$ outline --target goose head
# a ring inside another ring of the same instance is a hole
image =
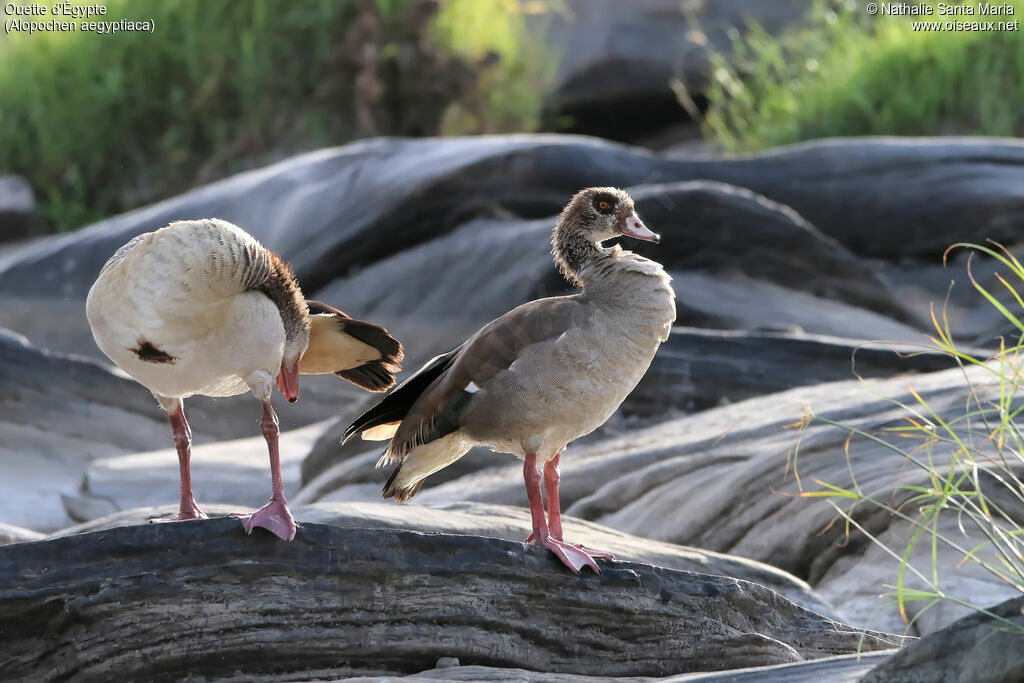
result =
[[[625,191],[612,187],[595,187],[582,190],[576,194],[561,213],[558,221],[565,238],[581,238],[591,243],[599,243],[618,236],[625,236],[656,243],[660,241],[660,236],[647,228],[636,213],[633,200]]]

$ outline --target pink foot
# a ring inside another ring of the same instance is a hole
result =
[[[601,551],[587,550],[584,545],[565,543],[583,552],[590,557],[594,559],[609,560],[614,560],[614,556],[610,553]],[[525,542],[530,543],[534,543],[535,534],[531,533]]]
[[[239,518],[246,532],[250,535],[255,527],[261,527],[269,531],[285,541],[291,541],[297,532],[295,522],[285,500],[281,499],[273,499],[254,513],[235,513],[230,516]]]
[[[208,518],[206,514],[197,506],[193,505],[190,509],[184,509],[180,510],[178,515],[171,517],[154,518],[150,519],[150,523],[160,523],[175,522],[195,520]]]
[[[534,543],[541,546],[549,548],[564,564],[574,570],[579,575],[584,567],[588,566],[597,574],[601,573],[596,561],[601,555],[608,555],[604,553],[598,554],[585,550],[581,547],[549,537],[545,543]]]

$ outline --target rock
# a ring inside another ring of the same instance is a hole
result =
[[[843,338],[779,332],[748,332],[675,327],[666,343],[660,348],[644,378],[622,405],[624,414],[658,418],[673,410],[693,411],[793,388],[856,377],[889,377],[899,374],[927,372],[953,367],[956,363],[948,356],[911,345],[857,344]]]
[[[745,332],[676,327],[653,361],[646,375],[594,441],[671,417],[781,390],[859,376],[880,377],[950,368],[954,362],[947,356],[908,345],[856,344],[841,338],[777,332]],[[375,466],[385,443],[354,440],[341,447],[339,439],[356,414],[364,410],[364,406],[332,425],[324,432],[303,464],[304,489],[299,498],[305,503],[320,500],[346,500],[351,490],[330,495],[330,491],[356,484],[374,483],[378,489],[384,475]],[[425,490],[476,471],[509,464],[508,456],[477,447],[459,461],[427,479]],[[371,500],[377,500],[379,491],[371,489]]]
[[[974,608],[952,601],[942,601],[932,604],[926,600],[909,600],[905,607],[910,624],[904,624],[896,612],[891,589],[884,602],[879,601],[880,586],[895,586],[901,564],[877,543],[866,544],[859,553],[838,557],[816,584],[817,589],[828,595],[837,612],[852,623],[868,625],[884,624],[912,634],[931,634],[982,607],[1004,600],[1013,593],[1006,582],[976,562],[961,562],[960,554],[947,547],[940,548],[940,564],[938,573],[941,589],[953,588],[955,598],[965,599]],[[911,541],[915,527],[905,520],[895,520],[877,536],[879,542],[902,553]],[[940,520],[934,529],[945,538],[963,540],[962,528],[967,529],[973,536],[979,532],[969,521],[951,515]],[[908,558],[911,567],[930,577],[932,568],[931,543],[923,542],[916,545]],[[990,546],[976,549],[976,558],[998,567],[1002,557]],[[907,592],[932,589],[908,569],[904,583]],[[980,542],[972,539],[964,540],[972,547]],[[886,607],[880,615],[880,606]]]
[[[169,503],[177,501],[179,482],[179,463],[175,447],[155,451],[103,458],[92,461],[86,471],[81,493],[77,496],[64,496],[69,516],[80,523],[118,511]],[[265,439],[261,436],[199,445],[193,448],[191,466],[194,495],[202,508],[206,501],[257,508],[264,504],[269,496],[269,464]],[[300,464],[329,423],[321,422],[300,429],[281,432],[280,439],[281,471],[287,496],[298,492]]]
[[[0,459],[4,464],[4,475],[0,480],[0,522],[46,531],[62,528],[70,522],[61,504],[60,493],[75,493],[85,469],[92,459],[140,449],[159,435],[168,438],[166,420],[150,393],[134,382],[116,375],[93,361],[45,352],[29,345],[25,339],[4,331],[0,335],[0,431],[5,436],[0,442]]]
[[[516,542],[523,542],[533,530],[527,509],[477,503],[459,503],[430,506],[379,501],[379,488],[375,486],[378,500],[373,502],[323,502],[306,505],[291,499],[292,511],[300,524],[308,522],[346,528],[379,528],[436,533],[486,536]],[[618,560],[638,562],[669,568],[741,578],[770,588],[801,606],[826,616],[830,615],[833,609],[803,582],[773,567],[741,558],[635,537],[592,523],[566,517],[566,530],[574,539],[588,546],[612,552]],[[154,518],[176,512],[176,505],[155,506],[117,512],[58,532],[53,538],[145,523]],[[216,504],[203,506],[211,517],[242,511],[241,507]]]
[[[835,138],[783,147],[740,160],[711,160],[703,163],[702,177],[745,187],[796,210],[807,220],[857,254],[892,259],[917,255],[937,259],[948,246],[957,241],[983,242],[988,238],[1013,244],[1019,240],[1019,223],[1024,205],[1024,143],[1015,139],[869,137],[865,138]]]
[[[105,530],[134,525],[143,525],[152,524],[151,520],[176,514],[179,506],[175,503],[155,506],[143,507],[119,511],[65,528],[45,536],[50,539],[62,538],[97,531]],[[216,503],[205,503],[203,508],[210,518],[225,518],[237,512],[251,512],[254,508],[238,505],[227,505]]]
[[[978,612],[962,619],[913,643],[880,663],[861,679],[865,683],[914,683],[974,680],[978,683],[1007,683],[1024,680],[1024,651],[1021,647],[1021,639],[1024,634],[1024,597],[1016,597],[987,610],[988,614]]]
[[[0,242],[19,240],[45,234],[47,231],[45,222],[35,212],[34,196],[31,187],[25,179],[17,175],[0,175]]]
[[[18,175],[9,174],[0,176],[0,213],[14,212],[21,213],[31,213],[35,207],[34,197],[31,187],[25,179]]]
[[[435,669],[441,669],[457,667],[460,665],[458,658],[454,657],[442,657],[437,660],[435,665]]]
[[[801,420],[807,405],[818,415],[885,437],[884,428],[903,423],[907,413],[892,400],[914,405],[908,384],[946,419],[963,414],[967,393],[964,371],[957,369],[889,380],[847,381],[801,387],[712,409],[576,448],[570,447],[562,458],[561,501],[566,513],[644,537],[751,558],[787,570],[818,588],[846,622],[897,632],[907,627],[893,602],[877,598],[884,569],[867,538],[855,532],[847,539],[832,507],[825,501],[801,498],[793,467],[802,477],[804,491],[817,489],[816,480],[851,487],[851,467],[861,488],[896,504],[912,494],[897,486],[930,485],[927,474],[881,444],[862,439],[851,440],[848,463],[844,453],[849,432],[819,423],[803,431],[797,451],[793,426]],[[415,500],[427,504],[468,501],[525,506],[521,467],[511,463],[423,490]],[[976,594],[993,601],[1013,596],[1014,588],[993,580],[983,581],[972,567],[957,568],[963,558],[957,551],[941,545],[937,550],[944,593],[972,603]],[[889,514],[866,504],[859,507],[855,518],[874,536],[905,542],[905,537]],[[917,620],[913,628],[928,633],[960,615],[954,610],[933,608]],[[970,369],[966,374],[982,397],[992,381],[984,369]],[[896,569],[889,564],[889,583],[896,582]],[[910,617],[925,606],[910,605]],[[1010,514],[1024,515],[1009,503]],[[963,540],[971,548],[978,540]],[[894,537],[883,536],[891,527]]]
[[[45,535],[32,530],[1,523],[0,524],[0,545],[30,541],[41,540]]]
[[[389,467],[378,468],[377,463],[385,448],[382,442],[352,442],[340,447],[336,438],[319,439],[310,455],[303,462],[304,471],[315,473],[312,479],[306,482],[294,501],[298,503],[310,503],[320,501],[381,501],[381,492]],[[457,479],[470,473],[496,466],[507,465],[509,456],[491,451],[483,447],[475,447],[464,457],[431,477],[431,484],[436,485]],[[342,432],[350,422],[341,421],[331,426],[328,434]],[[317,471],[309,462],[315,458],[324,469]],[[358,450],[359,454],[354,456],[349,454]]]
[[[167,417],[147,390],[138,383],[89,359],[37,349],[20,336],[0,329],[0,433],[0,459],[4,464],[4,476],[0,481],[0,522],[48,532],[72,523],[61,497],[77,498],[88,463],[101,458],[152,450],[154,446],[173,446]],[[236,436],[258,434],[259,404],[250,396],[231,399],[190,399],[185,403],[196,445]],[[337,389],[329,394],[313,387],[342,385],[336,377],[324,377],[303,385],[302,406],[280,402],[279,413],[285,429],[336,414],[338,399],[328,400],[325,395],[338,397]],[[176,484],[152,493],[173,498]],[[90,514],[106,512],[112,508],[99,503]]]
[[[882,313],[906,322],[913,320],[894,298],[890,284],[874,267],[856,256],[834,239],[826,235],[792,209],[746,189],[718,182],[696,181],[659,184],[648,183],[634,190],[633,197],[645,222],[658,227],[664,238],[660,244],[628,242],[631,249],[660,262],[673,271],[700,271],[723,275],[741,273],[746,277],[782,286],[821,298],[832,299]]]
[[[454,503],[435,506],[373,502],[345,503],[319,503],[297,507],[296,513],[300,519],[348,528],[384,528],[426,532],[477,535],[517,542],[524,541],[532,531],[532,522],[527,508],[473,503]],[[736,557],[653,541],[573,518],[565,517],[565,530],[576,542],[610,552],[620,560],[638,562],[664,567],[741,578],[769,587],[802,606],[825,615],[833,609],[801,581],[770,566]]]
[[[387,683],[391,681],[431,681],[435,683],[509,681],[528,683],[773,683],[818,683],[823,680],[832,683],[856,683],[862,674],[890,655],[891,651],[876,652],[828,657],[792,664],[736,669],[722,672],[685,674],[663,678],[631,677],[583,676],[481,666],[460,666],[443,670],[432,669],[408,676],[364,677],[339,679],[336,683]]]
[[[463,139],[371,140],[303,155],[260,170],[243,173],[149,207],[119,216],[70,234],[45,239],[3,257],[0,287],[7,297],[30,297],[36,314],[57,310],[66,316],[36,322],[33,333],[66,339],[67,346],[52,343],[53,348],[84,348],[88,338],[83,309],[69,310],[64,297],[81,301],[105,260],[131,237],[178,219],[217,216],[240,224],[292,262],[306,291],[317,291],[334,280],[414,246],[449,233],[474,218],[513,215],[526,220],[554,217],[570,195],[583,186],[609,184],[631,187],[641,195],[645,185],[703,179],[747,188],[791,210],[857,255],[893,258],[913,255],[934,258],[954,241],[1016,240],[1024,190],[1024,144],[1010,140],[874,138],[818,141],[733,159],[682,160],[659,157],[639,149],[579,137],[540,135],[536,136],[488,136]],[[813,285],[842,291],[842,277]],[[680,205],[673,214],[685,225],[687,208]],[[853,285],[862,297],[870,294],[860,281]],[[0,307],[0,324],[11,324],[4,309]],[[774,263],[773,270],[785,275],[782,263]],[[333,301],[343,308],[351,308],[346,301]]]
[[[948,356],[907,345],[858,345],[841,338],[777,332],[738,332],[676,327],[656,356],[647,373],[610,422],[590,440],[595,441],[678,415],[795,387],[860,376],[879,377],[949,368],[955,364]],[[326,429],[302,465],[304,487],[295,501],[310,502],[321,500],[378,500],[385,474],[375,466],[386,442],[352,441],[342,447],[339,440],[352,419],[376,399],[370,399]],[[477,471],[510,464],[509,456],[477,447],[457,462],[428,478],[425,490]]]
[[[677,294],[677,324],[725,329],[793,331],[837,337],[866,342],[889,341],[920,343],[926,340],[922,330],[865,309],[811,295],[738,274],[724,276],[699,272],[672,271],[673,286]]]
[[[246,537],[235,520],[221,519],[175,524],[128,527],[0,548],[0,653],[4,677],[159,678],[243,676],[249,680],[415,672],[431,667],[439,657],[457,657],[462,663],[606,676],[660,676],[688,671],[784,663],[824,656],[892,648],[900,638],[886,634],[858,631],[804,609],[761,586],[746,581],[627,563],[610,563],[599,576],[573,577],[544,549],[492,539],[383,530],[343,529],[305,523],[290,544],[260,532]]]
[[[530,18],[536,29],[546,29],[546,43],[557,58],[558,65],[552,90],[545,99],[546,107],[556,114],[574,116],[574,129],[624,140],[641,127],[648,136],[654,126],[685,120],[688,116],[669,88],[673,78],[683,78],[696,93],[701,93],[710,72],[710,53],[730,53],[734,40],[730,32],[746,30],[752,21],[774,34],[801,15],[807,8],[797,1],[753,2],[746,0],[719,0],[684,4],[674,0],[646,0],[626,4],[609,0],[571,0],[545,13]]]
[[[652,248],[629,240],[627,246],[662,262],[675,278],[680,323],[756,330],[771,323],[862,340],[885,339],[924,340],[918,328],[891,319],[919,322],[897,304],[888,282],[870,267],[787,208],[737,188],[716,183],[696,182],[641,187],[636,194],[639,212],[665,235],[661,244]],[[384,321],[399,338],[418,340],[407,367],[454,346],[485,323],[527,300],[571,291],[551,263],[548,238],[553,222],[549,220],[483,219],[472,221],[454,232],[390,256],[349,277],[339,278],[315,295],[320,299],[346,302],[370,318]],[[380,283],[403,283],[382,290]]]

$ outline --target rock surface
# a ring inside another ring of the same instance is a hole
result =
[[[0,176],[0,243],[46,234],[45,222],[35,212],[35,201],[31,186],[23,177],[9,174]]]
[[[568,0],[544,14],[530,16],[535,30],[546,30],[546,41],[558,65],[551,91],[544,100],[547,107],[556,113],[574,116],[575,129],[617,138],[644,130],[648,136],[654,127],[684,120],[688,117],[669,87],[673,77],[683,78],[696,93],[701,92],[710,72],[710,52],[728,53],[732,47],[729,31],[745,31],[751,20],[773,34],[805,12],[805,5],[789,0],[756,3],[749,0],[721,0],[681,3],[676,0],[635,0],[627,4],[610,0]]]
[[[77,522],[87,521],[118,511],[176,501],[179,488],[179,461],[174,447],[161,450],[102,458],[92,461],[87,468],[82,489],[77,496],[64,496],[64,503],[70,517]],[[247,438],[199,445],[192,449],[191,469],[194,495],[201,508],[206,500],[231,505],[258,507],[265,503],[270,493],[269,465],[266,442],[261,435]],[[287,496],[298,492],[301,464],[328,423],[322,422],[298,429],[282,432],[280,436],[281,473]]]
[[[790,388],[860,376],[870,378],[931,371],[951,367],[952,361],[947,356],[906,345],[856,345],[845,339],[792,333],[724,331],[676,327],[659,351],[643,379],[606,426],[577,445],[672,417]],[[320,500],[378,500],[382,475],[375,465],[383,449],[382,443],[356,440],[341,446],[340,439],[350,422],[374,400],[369,398],[333,423],[317,441],[302,466],[304,489],[299,498],[305,503]],[[435,486],[481,469],[510,464],[508,457],[479,447],[460,460],[429,478],[426,487]]]
[[[381,528],[423,532],[483,536],[521,543],[532,531],[529,513],[523,508],[475,503],[457,503],[437,506],[399,505],[389,502],[335,502],[304,504],[291,500],[296,520],[345,528]],[[621,561],[639,562],[668,568],[727,576],[751,581],[773,589],[798,604],[828,617],[833,609],[803,582],[786,573],[764,564],[736,557],[636,537],[589,522],[566,517],[566,528],[575,541],[611,552]],[[175,504],[120,511],[64,530],[51,537],[58,537],[145,523],[151,519],[177,512]],[[210,516],[221,516],[244,510],[245,506],[216,504],[206,510]]]
[[[25,339],[4,331],[0,336],[0,457],[5,475],[0,478],[0,522],[41,530],[56,530],[70,523],[61,503],[60,494],[76,492],[89,461],[96,458],[145,449],[155,438],[170,438],[161,410],[148,392],[133,381],[116,375],[94,361],[44,352],[29,345]],[[210,438],[198,429],[197,439]]]
[[[892,648],[900,639],[883,633],[862,633],[808,611],[758,585],[733,579],[626,563],[609,563],[599,576],[572,577],[547,550],[497,540],[382,530],[341,529],[306,523],[293,542],[285,544],[265,533],[246,537],[234,519],[128,527],[0,548],[0,675],[5,678],[72,677],[182,678],[201,662],[205,676],[240,675],[259,680],[298,674],[310,676],[423,671],[441,657],[457,657],[461,663],[606,676],[663,676],[679,672],[793,662],[830,655]]]
[[[4,477],[0,478],[0,522],[42,531],[53,531],[67,526],[75,520],[67,514],[62,497],[78,498],[87,467],[95,460],[173,445],[167,418],[150,393],[137,382],[90,359],[40,350],[18,335],[0,329],[0,457],[4,464]],[[224,399],[192,398],[185,403],[196,444],[258,433],[259,405],[250,395]],[[280,401],[279,414],[285,429],[334,415],[344,396],[356,393],[335,377],[325,376],[303,384],[303,407]],[[174,482],[162,490],[173,500],[178,486]],[[104,514],[112,508],[101,504],[89,514]],[[266,463],[265,444],[259,451],[261,462]],[[138,494],[156,493],[142,489]]]
[[[863,683],[920,683],[935,681],[974,681],[978,683],[1007,683],[1024,680],[1024,649],[1020,646],[1024,635],[1024,597],[1016,597],[987,610],[989,614],[977,613],[962,619],[949,626],[907,646],[902,650],[878,664],[862,679]]]
[[[900,631],[906,627],[894,604],[878,598],[880,580],[892,581],[898,569],[881,561],[866,538],[856,533],[847,540],[833,508],[825,501],[800,498],[794,466],[807,490],[816,489],[815,480],[849,488],[851,467],[862,489],[883,496],[897,484],[927,484],[927,477],[889,449],[861,438],[851,441],[849,465],[844,454],[848,431],[821,424],[806,429],[796,451],[795,424],[801,421],[805,406],[835,421],[884,436],[883,428],[901,423],[906,412],[889,399],[913,403],[908,387],[912,386],[938,414],[948,418],[962,413],[967,389],[960,369],[889,380],[835,382],[793,389],[678,418],[567,450],[562,459],[561,505],[569,514],[645,537],[747,557],[785,569],[819,589],[844,620],[883,630]],[[524,506],[526,502],[520,466],[491,468],[422,491],[415,501],[434,504],[466,500]],[[939,552],[944,592],[964,600],[988,604],[1013,596],[1013,588],[994,580],[985,581],[969,562],[960,567],[961,553],[940,545]],[[911,605],[910,615],[917,618],[911,632],[928,633],[961,616],[954,610],[932,608],[917,616],[923,605]],[[861,506],[856,519],[877,537],[891,528],[897,540],[905,540],[892,517],[870,506]],[[968,371],[980,395],[985,396],[985,370]],[[922,543],[918,552],[927,556],[928,548]]]
[[[44,534],[32,530],[14,526],[8,524],[0,523],[0,545],[30,541],[40,540],[44,538]]]
[[[998,140],[827,140],[734,159],[668,158],[639,149],[573,136],[511,136],[456,140],[373,140],[311,154],[229,179],[74,233],[0,250],[0,321],[42,345],[99,358],[84,318],[84,295],[103,262],[130,237],[175,219],[215,215],[240,223],[295,264],[306,291],[390,328],[408,347],[407,372],[524,300],[568,291],[549,261],[549,228],[568,195],[588,184],[629,186],[647,223],[666,237],[659,247],[628,245],[663,262],[674,278],[680,324],[637,390],[605,426],[572,446],[563,461],[562,498],[572,536],[628,559],[674,568],[751,579],[829,616],[895,633],[907,628],[895,607],[877,595],[897,574],[891,558],[858,534],[847,539],[827,502],[798,497],[817,480],[847,487],[852,469],[863,488],[888,494],[899,484],[929,484],[906,460],[875,443],[854,439],[845,458],[847,431],[812,423],[795,449],[795,429],[809,405],[817,414],[876,433],[902,422],[911,385],[943,416],[962,414],[967,397],[963,374],[935,353],[900,359],[885,345],[858,348],[856,369],[871,382],[833,381],[851,377],[850,353],[863,342],[885,339],[916,349],[930,327],[929,306],[945,297],[949,278],[964,279],[965,255],[957,252],[944,270],[938,255],[953,241],[1020,240],[1024,143]],[[439,656],[460,659],[449,675],[515,675],[516,668],[578,679],[580,650],[538,635],[540,644],[496,659],[494,644],[509,641],[495,613],[467,601],[466,609],[492,620],[467,639],[470,654],[438,646],[473,625],[451,622],[451,631],[415,631],[428,621],[397,621],[402,610],[431,608],[406,592],[412,582],[476,600],[474,575],[457,562],[551,562],[519,544],[528,531],[520,464],[507,456],[476,451],[433,478],[416,501],[429,507],[355,504],[376,499],[386,473],[373,468],[381,445],[359,441],[338,449],[339,430],[373,398],[332,377],[305,379],[300,403],[280,406],[283,428],[316,426],[288,436],[287,487],[309,542],[286,546],[240,535],[224,521],[182,527],[214,530],[194,550],[211,563],[200,570],[169,550],[179,531],[116,529],[99,534],[89,596],[65,594],[29,616],[51,619],[57,658],[75,637],[96,646],[63,661],[76,672],[110,673],[144,637],[142,666],[183,667],[148,626],[142,588],[178,586],[191,601],[202,590],[234,590],[226,605],[241,610],[242,622],[225,626],[212,646],[215,676],[270,662],[260,676],[275,677],[293,665],[305,678],[390,673],[430,676]],[[166,418],[143,388],[95,361],[34,348],[15,335],[0,336],[0,456],[7,465],[0,491],[0,543],[69,525],[64,499],[80,520],[132,507],[61,534],[137,522],[173,510],[177,472]],[[715,666],[795,661],[810,655],[777,625],[794,614],[786,601],[757,608],[776,630],[742,624],[716,631],[715,610],[689,601],[684,618],[645,592],[643,628],[671,616],[666,633],[685,642],[679,649],[639,638],[639,668],[592,671],[597,678],[656,677],[709,664],[713,646],[742,653],[744,659]],[[196,482],[203,505],[217,515],[261,503],[266,494],[266,451],[256,427],[256,401],[241,397],[185,404],[197,439]],[[283,645],[262,653],[268,630],[306,648],[310,631],[287,630],[291,600],[334,628],[338,594],[388,608],[352,646],[368,658],[340,663],[329,635],[309,646],[322,671],[312,671]],[[346,526],[353,539],[367,526],[485,535],[504,541],[451,540],[444,562],[399,532],[382,532],[392,545],[355,549],[316,522]],[[1008,324],[963,286],[949,297],[950,325],[959,339],[988,347]],[[1010,589],[940,548],[943,589],[955,597],[993,605],[1013,594]],[[332,570],[341,550],[356,560],[342,572],[380,571],[393,591],[344,594],[317,546],[322,543]],[[908,525],[864,506],[855,517],[876,538],[902,549]],[[911,632],[932,634],[963,615],[956,607],[910,604]],[[114,602],[127,594],[137,617],[122,643],[103,642]],[[786,675],[852,676],[864,667],[843,662],[802,663]],[[263,596],[264,584],[245,572],[268,571],[267,588],[290,601],[248,606],[242,587]],[[521,602],[501,614],[530,638],[538,632]],[[627,661],[619,635],[601,632],[611,667]],[[396,546],[420,553],[406,575],[389,564]],[[295,587],[318,562],[322,591],[307,595]],[[681,630],[694,615],[717,635],[705,642]],[[1000,287],[990,261],[974,260],[977,281]],[[574,587],[621,577],[618,567],[600,578],[560,576]],[[25,650],[18,667],[46,658],[41,641]],[[381,663],[391,654],[371,641],[398,643],[401,666]],[[26,580],[38,587],[68,575],[59,568]],[[669,670],[651,658],[680,654],[686,667]],[[62,539],[71,563],[86,557],[72,539]],[[910,559],[931,568],[923,545]],[[63,567],[40,551],[32,562]],[[603,590],[586,593],[587,606],[603,599]],[[184,650],[210,643],[199,633]],[[527,599],[559,600],[543,590]]]
[[[623,404],[622,411],[628,415],[659,417],[672,410],[699,410],[794,388],[857,377],[872,378],[935,371],[952,367],[954,362],[949,357],[911,345],[855,344],[844,338],[777,332],[724,331],[676,327],[659,351],[641,382]]]
[[[825,680],[831,683],[855,683],[878,662],[890,656],[891,651],[876,652],[828,657],[792,664],[736,669],[724,672],[685,674],[663,678],[591,676],[537,672],[525,670],[478,666],[441,666],[408,676],[362,677],[340,679],[335,683],[388,683],[392,681],[431,681],[435,683],[458,682],[480,683],[494,681],[522,683],[818,683]]]
[[[83,300],[100,267],[118,247],[140,232],[157,229],[171,220],[215,216],[237,222],[294,264],[306,291],[318,291],[330,282],[411,247],[449,233],[476,217],[516,217],[527,220],[554,217],[571,194],[586,185],[615,184],[644,192],[644,186],[700,179],[746,188],[792,211],[855,254],[890,258],[918,256],[934,259],[953,241],[1015,240],[1024,200],[1024,146],[1019,141],[956,139],[838,139],[793,146],[754,156],[714,160],[676,160],[653,155],[643,150],[580,137],[542,135],[481,137],[472,139],[372,140],[303,155],[260,170],[247,172],[73,233],[46,239],[5,255],[0,265],[0,290],[6,297],[31,296],[35,312],[61,310],[60,329],[43,315],[33,322],[36,330],[19,329],[32,337],[50,334],[53,348],[88,347],[84,314],[67,308],[64,298]],[[703,226],[687,223],[688,207],[681,203],[670,209],[674,220],[698,233]],[[393,280],[373,288],[382,295],[398,287]],[[0,325],[9,324],[5,306],[0,309]],[[768,261],[781,265],[784,249]],[[732,223],[743,225],[745,213],[740,212]],[[859,297],[871,296],[858,281]],[[832,288],[841,287],[842,278],[833,278]],[[743,243],[730,242],[740,252]]]

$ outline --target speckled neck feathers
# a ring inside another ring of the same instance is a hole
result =
[[[584,233],[577,224],[580,219],[563,211],[557,222],[552,234],[552,252],[556,266],[566,279],[575,286],[582,286],[581,272],[590,264],[605,257],[605,250],[586,238]]]

